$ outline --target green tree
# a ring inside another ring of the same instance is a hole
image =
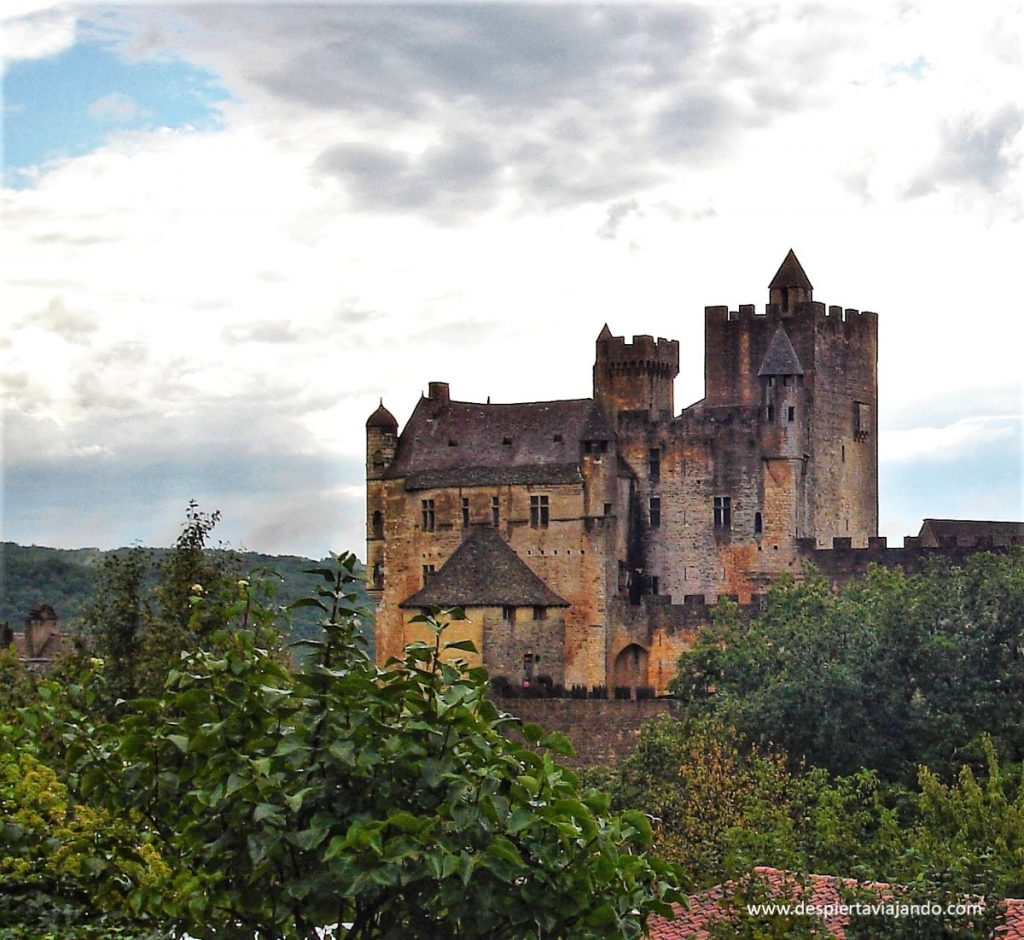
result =
[[[144,582],[149,559],[144,549],[136,547],[124,552],[106,556],[101,563],[97,591],[85,615],[86,630],[92,635],[93,653],[104,660],[111,700],[135,698],[139,691],[138,676],[143,635],[152,618]]]
[[[766,612],[752,619],[743,618],[734,604],[721,604],[713,627],[702,633],[695,648],[681,657],[674,688],[692,715],[715,715],[754,742],[778,745],[794,759],[846,775],[863,768],[876,769],[884,779],[912,783],[920,763],[943,773],[956,773],[968,741],[985,731],[991,733],[999,751],[1013,761],[1024,756],[1024,548],[1000,555],[977,554],[958,567],[938,565],[924,574],[908,576],[897,570],[874,568],[836,592],[818,575],[798,583],[784,579],[770,591]]]
[[[324,635],[307,664],[293,673],[249,631],[215,632],[212,648],[189,653],[171,674],[166,696],[127,704],[120,721],[97,728],[68,723],[63,731],[73,772],[87,797],[105,808],[130,808],[161,843],[161,856],[172,869],[171,886],[136,885],[127,902],[201,938],[254,934],[268,938],[313,937],[314,925],[347,924],[348,938],[639,937],[646,912],[668,909],[664,901],[675,897],[665,866],[645,856],[652,829],[642,812],[610,815],[608,796],[579,788],[577,778],[550,756],[567,750],[565,739],[526,725],[524,737],[547,751],[541,755],[501,734],[513,721],[485,699],[486,674],[449,657],[470,649],[465,643],[444,643],[443,622],[424,616],[435,642],[409,646],[404,657],[379,670],[366,654],[352,607],[354,557],[345,555],[338,570],[320,569],[321,589],[305,603],[324,613]],[[195,621],[215,613],[193,603]]]

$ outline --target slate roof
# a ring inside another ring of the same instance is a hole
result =
[[[366,428],[381,428],[397,430],[398,422],[390,411],[384,406],[381,398],[379,406],[368,419],[366,423]]]
[[[958,545],[972,547],[976,545],[979,537],[990,539],[993,546],[1018,544],[1024,544],[1024,522],[935,519],[925,519],[918,536],[925,546],[941,545],[943,539],[955,538]]]
[[[569,483],[582,481],[578,466],[581,441],[613,439],[613,432],[598,404],[592,399],[510,404],[485,404],[453,401],[439,402],[423,397],[400,435],[395,457],[385,476],[390,479],[405,479],[407,490],[452,486]]]
[[[771,282],[768,289],[802,288],[808,290],[813,290],[813,286],[792,249],[790,249]]]
[[[770,342],[764,358],[758,371],[758,376],[797,375],[803,375],[804,371],[798,357],[784,328],[780,324]]]
[[[474,526],[467,537],[426,585],[399,605],[403,608],[432,606],[447,607],[474,607],[525,606],[568,607],[569,603],[551,590],[518,556],[495,528],[488,526]]]

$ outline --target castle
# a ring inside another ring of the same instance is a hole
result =
[[[376,646],[380,662],[400,653],[407,641],[428,638],[413,618],[428,606],[462,606],[468,619],[453,626],[449,639],[471,639],[494,682],[616,689],[632,695],[664,691],[697,628],[708,622],[709,606],[724,594],[752,606],[782,572],[800,573],[803,560],[828,552],[834,568],[848,574],[918,546],[890,550],[878,536],[877,314],[814,302],[812,283],[791,250],[771,281],[766,308],[713,306],[705,308],[705,398],[676,413],[672,386],[679,369],[679,342],[640,334],[628,342],[604,327],[597,338],[592,398],[496,405],[451,400],[448,383],[431,382],[402,431],[383,403],[367,420],[367,563],[372,597],[377,601]]]

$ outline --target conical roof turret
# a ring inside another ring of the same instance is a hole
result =
[[[379,406],[368,419],[366,423],[366,428],[377,428],[394,431],[397,431],[398,425],[397,421],[390,411],[384,406],[381,398]]]
[[[770,342],[764,358],[758,371],[758,376],[803,375],[804,371],[794,348],[784,328],[780,324]]]
[[[813,290],[813,286],[793,250],[790,249],[771,282],[769,286],[770,291],[789,288],[797,288],[809,291]]]

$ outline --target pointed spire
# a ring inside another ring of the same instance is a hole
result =
[[[597,339],[599,341],[611,339],[614,338],[612,334],[607,323],[605,323]]]
[[[799,375],[803,375],[804,371],[798,357],[784,328],[780,325],[771,340],[764,358],[758,371],[758,376]]]
[[[771,282],[769,286],[769,290],[777,290],[789,288],[797,288],[808,291],[813,290],[813,286],[792,249],[790,249]]]

